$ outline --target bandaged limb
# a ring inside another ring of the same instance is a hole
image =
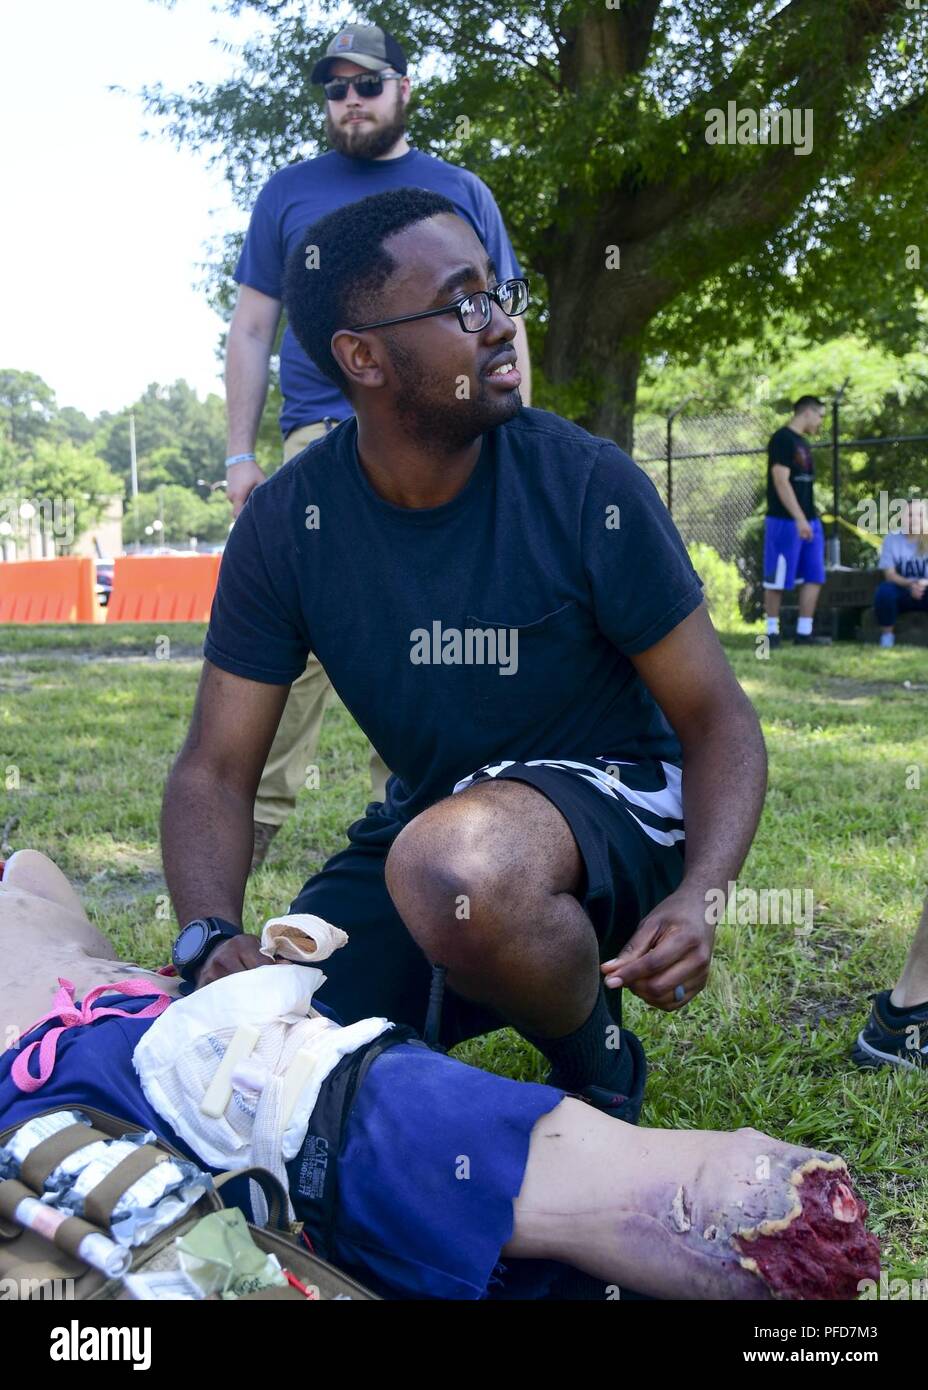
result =
[[[514,1205],[514,1231],[502,1257],[561,1259],[610,1284],[665,1299],[855,1299],[861,1279],[879,1278],[879,1245],[865,1227],[867,1208],[853,1191],[851,1178],[841,1158],[783,1143],[747,1127],[734,1132],[654,1130],[631,1126],[598,1112],[576,1100],[566,1099],[535,1125],[523,1187]]]
[[[347,933],[317,916],[309,914],[289,914],[267,920],[261,936],[260,950],[269,960],[280,959],[300,964],[315,964],[328,958],[348,942]]]
[[[113,945],[90,923],[76,894],[61,871],[44,855],[32,850],[20,850],[7,861],[0,885],[0,1052],[18,1045],[20,1035],[48,1010],[61,977],[74,983],[77,999],[101,984],[112,984],[130,978],[150,979],[157,989],[175,993],[180,981],[116,960]]]

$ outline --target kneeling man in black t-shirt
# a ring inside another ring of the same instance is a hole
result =
[[[529,301],[525,280],[500,282],[480,240],[443,197],[406,188],[362,199],[316,222],[288,266],[284,298],[290,323],[304,350],[348,395],[356,414],[298,455],[251,495],[226,545],[205,648],[205,662],[189,734],[165,789],[162,836],[167,878],[179,920],[214,918],[179,945],[183,973],[198,985],[259,963],[257,940],[241,933],[241,909],[251,855],[253,796],[290,686],[314,651],[342,700],[393,772],[385,797],[348,829],[348,844],[304,884],[291,910],[316,914],[350,932],[319,997],[347,1022],[377,1013],[422,1028],[432,962],[448,968],[441,1041],[447,1045],[510,1023],[550,1059],[550,1082],[627,1118],[636,1118],[645,1074],[640,1044],[613,1022],[623,984],[653,1007],[674,1011],[706,985],[715,933],[706,894],[736,878],[756,828],[765,786],[765,751],[757,719],[722,653],[684,546],[647,476],[616,446],[551,413],[521,407],[513,321]]]

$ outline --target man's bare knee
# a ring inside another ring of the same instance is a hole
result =
[[[469,923],[468,942],[472,948],[483,949],[501,921],[512,931],[519,921],[537,918],[552,893],[575,891],[582,871],[579,852],[565,821],[549,801],[528,785],[509,781],[477,786],[430,807],[407,826],[395,840],[386,863],[386,883],[391,896],[406,925],[427,952],[443,944],[447,955],[448,935],[457,936],[461,922]]]
[[[385,874],[387,888],[400,911],[411,910],[418,915],[434,916],[437,911],[444,919],[466,896],[469,920],[474,900],[492,901],[494,893],[504,889],[506,850],[494,818],[483,805],[459,807],[449,799],[425,810],[403,830],[394,842],[386,861]]]

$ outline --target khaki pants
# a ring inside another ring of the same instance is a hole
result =
[[[255,801],[254,820],[266,824],[280,826],[294,809],[298,792],[306,783],[308,768],[314,764],[326,706],[332,691],[331,683],[317,658],[310,654],[305,671],[292,685],[275,738],[268,756]],[[292,431],[283,442],[283,462],[287,462],[314,440],[324,437],[327,431],[322,421]],[[369,759],[373,800],[382,800],[390,771],[371,745]]]

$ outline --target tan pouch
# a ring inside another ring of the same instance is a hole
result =
[[[76,1254],[81,1238],[95,1228],[106,1234],[107,1220],[120,1196],[149,1168],[170,1157],[185,1160],[187,1156],[162,1140],[142,1145],[103,1180],[87,1198],[84,1218],[71,1217],[60,1226],[53,1241],[16,1225],[9,1217],[24,1195],[40,1196],[45,1179],[67,1155],[93,1140],[143,1132],[142,1128],[86,1105],[60,1104],[43,1113],[50,1114],[64,1109],[76,1111],[89,1119],[93,1128],[75,1124],[43,1141],[28,1155],[19,1179],[0,1180],[0,1288],[6,1298],[57,1297],[72,1299],[131,1299],[121,1279],[111,1279],[91,1267]],[[268,1204],[268,1223],[264,1227],[248,1222],[249,1230],[259,1248],[276,1256],[281,1265],[313,1293],[313,1299],[376,1300],[378,1296],[307,1250],[299,1237],[300,1227],[286,1224],[287,1198],[278,1180],[266,1169],[254,1168],[222,1173],[182,1218],[147,1243],[133,1248],[130,1274],[176,1267],[172,1254],[173,1241],[208,1213],[225,1209],[220,1190],[233,1178],[244,1177],[259,1184]],[[245,1300],[312,1301],[290,1284],[243,1296]],[[0,1132],[0,1146],[6,1143],[21,1125],[13,1125]]]

